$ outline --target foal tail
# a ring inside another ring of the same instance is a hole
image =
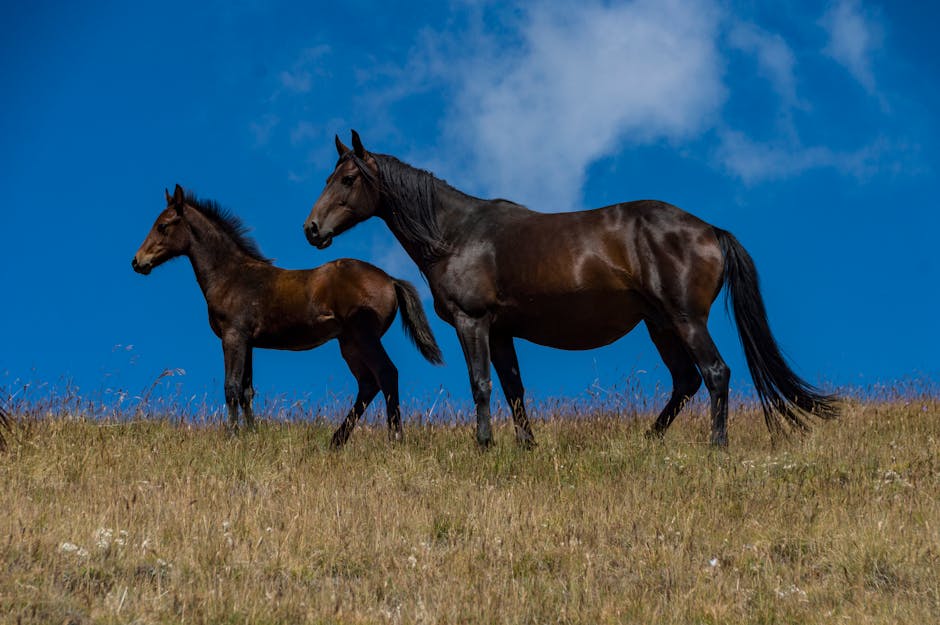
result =
[[[430,362],[434,364],[443,364],[443,358],[427,320],[417,291],[411,283],[393,278],[397,298],[401,312],[402,327],[406,335],[415,345],[423,356]]]
[[[789,366],[770,330],[755,265],[749,254],[731,233],[714,227],[724,259],[723,283],[726,287],[726,306],[730,298],[735,321],[751,375],[762,406],[767,427],[773,435],[783,430],[779,415],[783,415],[791,425],[803,431],[811,429],[804,418],[806,414],[825,419],[838,417],[837,397],[823,393],[799,377]]]

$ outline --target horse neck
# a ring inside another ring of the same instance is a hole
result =
[[[199,284],[207,300],[211,299],[213,288],[241,275],[243,267],[250,259],[229,236],[216,225],[196,210],[189,218],[192,235],[188,256]]]
[[[474,211],[474,207],[469,202],[463,201],[467,196],[461,192],[454,189],[443,181],[435,179],[432,183],[434,191],[433,202],[435,207],[436,217],[441,228],[442,239],[449,244],[460,234],[460,225],[467,216]],[[414,241],[401,231],[392,218],[389,209],[385,208],[378,214],[409,256],[422,271],[435,261],[425,257],[422,248],[421,242]]]

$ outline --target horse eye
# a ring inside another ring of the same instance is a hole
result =
[[[341,178],[341,183],[345,186],[351,186],[355,180],[355,176],[351,175],[346,175]]]
[[[157,225],[157,229],[158,233],[162,234],[166,234],[168,226],[169,225],[165,223],[161,223]]]

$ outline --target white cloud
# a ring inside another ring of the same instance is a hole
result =
[[[475,52],[470,58],[453,55],[447,71],[456,93],[456,105],[444,123],[449,145],[466,145],[473,178],[481,182],[482,192],[510,197],[538,209],[556,211],[573,209],[580,205],[580,192],[588,165],[628,142],[637,145],[693,137],[713,124],[725,99],[721,58],[716,46],[720,14],[714,3],[695,0],[638,0],[626,4],[586,3],[577,11],[542,3],[524,12],[519,33],[521,45],[501,47],[486,39],[460,43]]]
[[[790,47],[780,35],[765,31],[753,24],[738,22],[729,30],[728,41],[731,46],[756,57],[760,73],[771,82],[775,90],[787,106],[798,106],[795,72],[795,57]]]
[[[858,0],[838,0],[821,19],[820,23],[829,35],[829,40],[823,52],[845,67],[856,80],[870,93],[874,93],[876,89],[875,79],[872,68],[872,53],[881,46],[882,32],[876,21],[863,11]]]
[[[876,171],[887,146],[880,140],[854,151],[840,152],[825,146],[804,147],[791,141],[780,143],[763,143],[754,141],[742,133],[731,130],[720,131],[720,144],[715,155],[726,170],[746,184],[753,184],[770,180],[777,180],[791,177],[812,169],[831,168],[859,178],[867,177]]]

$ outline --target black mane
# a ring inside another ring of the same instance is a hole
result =
[[[448,249],[448,244],[443,239],[437,217],[434,183],[447,184],[429,172],[411,166],[390,155],[372,154],[378,167],[379,175],[378,186],[387,215],[400,233],[408,240],[417,246],[425,260],[433,260],[442,256]],[[361,171],[369,171],[365,164],[357,163]],[[354,160],[360,160],[353,155]]]
[[[246,234],[249,230],[238,216],[211,199],[201,199],[191,192],[186,192],[186,203],[197,210],[204,216],[213,223],[235,243],[241,251],[255,260],[271,264],[273,261],[263,255],[255,241]]]

